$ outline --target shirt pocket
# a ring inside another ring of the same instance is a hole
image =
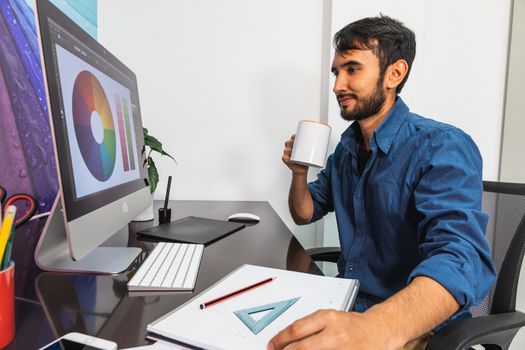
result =
[[[367,212],[374,216],[374,219],[389,221],[398,221],[405,216],[409,203],[410,194],[409,193],[407,184],[398,177],[391,175],[378,177],[369,180],[365,190],[366,206]]]

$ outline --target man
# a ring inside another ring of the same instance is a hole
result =
[[[476,146],[470,137],[455,127],[424,118],[411,112],[398,95],[407,79],[415,56],[415,34],[398,21],[382,15],[376,18],[366,18],[350,24],[338,32],[334,37],[335,55],[331,69],[336,78],[333,90],[339,103],[343,120],[354,121],[342,135],[340,142],[315,181],[307,185],[307,167],[289,162],[295,136],[285,143],[283,162],[293,171],[288,204],[293,218],[297,224],[308,224],[321,218],[328,212],[335,211],[342,251],[338,266],[340,277],[359,279],[361,285],[354,312],[322,310],[295,322],[275,336],[268,345],[268,349],[393,349],[424,349],[430,336],[445,325],[470,315],[468,308],[482,301],[494,280],[495,272],[484,233],[488,216],[481,212],[482,180],[482,159]]]

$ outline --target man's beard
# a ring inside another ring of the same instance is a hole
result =
[[[344,120],[349,121],[355,120],[358,121],[372,116],[380,112],[380,111],[383,106],[386,99],[385,93],[382,87],[384,78],[384,74],[383,76],[379,78],[374,91],[369,95],[365,97],[358,97],[354,94],[340,94],[343,96],[347,95],[355,99],[356,103],[354,109],[350,111],[346,111],[345,109],[341,108],[341,116]]]

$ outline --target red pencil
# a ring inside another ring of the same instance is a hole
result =
[[[277,278],[275,277],[272,277],[268,278],[248,286],[238,290],[234,291],[222,296],[216,298],[204,303],[200,304],[200,309],[204,309],[231,298],[261,286],[267,284]]]

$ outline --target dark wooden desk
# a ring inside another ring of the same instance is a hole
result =
[[[236,232],[206,247],[204,253],[194,292],[183,292],[130,294],[127,290],[126,283],[134,271],[112,276],[79,275],[42,272],[36,266],[32,258],[31,244],[35,244],[36,239],[30,231],[38,230],[43,223],[36,224],[17,234],[18,242],[15,237],[14,259],[16,263],[16,296],[15,303],[16,333],[15,340],[7,349],[36,349],[66,333],[76,331],[94,335],[117,342],[119,349],[147,344],[145,337],[147,324],[185,302],[237,267],[245,263],[318,274],[322,273],[270,205],[266,202],[196,201],[171,201],[172,220],[191,215],[225,220],[230,214],[238,212],[251,212],[262,218],[259,223]],[[136,231],[157,224],[152,221],[143,223],[131,223],[129,237],[124,237],[124,244],[140,247],[149,252],[155,243],[137,240]],[[161,205],[160,201],[155,203],[157,207]]]

